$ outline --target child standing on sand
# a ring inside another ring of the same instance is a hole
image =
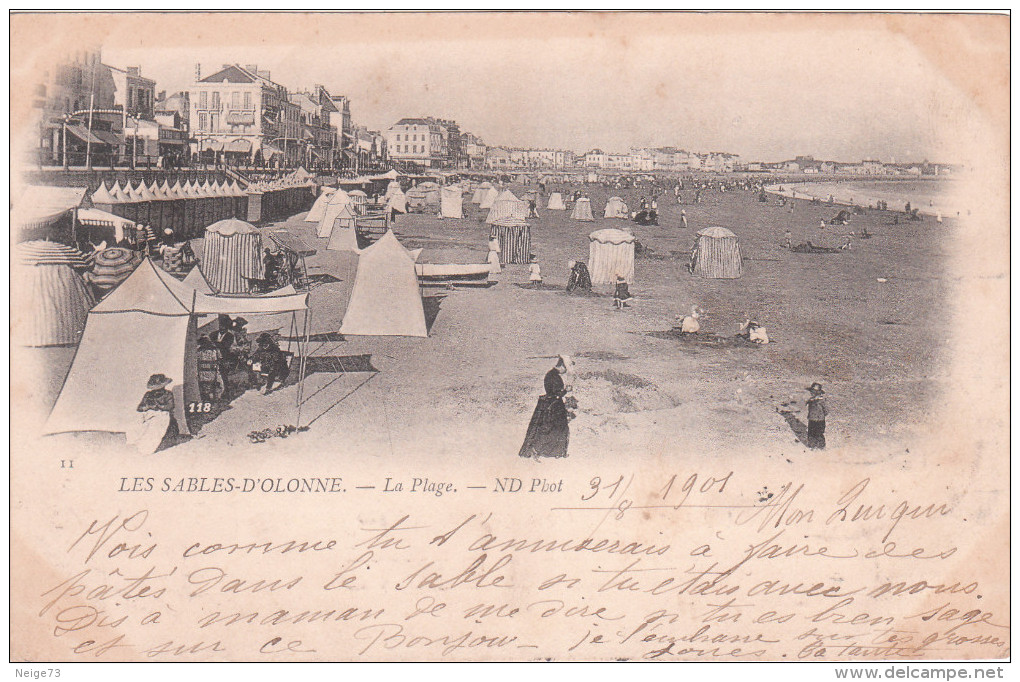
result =
[[[540,266],[536,257],[532,255],[529,267],[529,282],[532,287],[538,288],[542,288],[543,283]]]
[[[617,274],[614,295],[614,305],[620,310],[629,306],[628,302],[634,299],[629,292],[629,287],[622,274]]]

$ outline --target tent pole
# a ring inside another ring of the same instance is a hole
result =
[[[300,428],[301,424],[301,416],[304,388],[304,381],[306,369],[306,350],[309,345],[309,337],[311,308],[306,308],[304,315],[304,326],[305,338],[303,347],[299,340],[299,351],[300,355],[299,372],[299,385],[297,395],[297,418],[296,427]]]

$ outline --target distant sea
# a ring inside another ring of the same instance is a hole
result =
[[[922,213],[932,215],[939,213],[946,217],[954,217],[961,209],[955,200],[956,184],[952,179],[911,179],[907,180],[855,180],[777,184],[766,188],[771,192],[788,196],[795,192],[797,197],[814,197],[825,202],[831,194],[835,203],[847,205],[854,204],[865,207],[874,206],[880,201],[886,201],[890,210],[902,211],[908,202]]]

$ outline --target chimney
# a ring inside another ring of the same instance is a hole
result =
[[[201,64],[196,62],[195,67],[195,81],[197,82],[201,80]]]
[[[135,76],[140,76],[140,66],[128,66],[126,69],[128,75]]]
[[[244,66],[245,70],[246,70],[254,74],[257,74],[257,65],[252,64],[248,64]]]
[[[255,73],[261,78],[263,78],[267,80],[271,80],[270,71],[268,70],[259,70]]]

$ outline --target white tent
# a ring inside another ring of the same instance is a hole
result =
[[[352,205],[345,205],[337,216],[331,231],[327,246],[327,250],[359,252],[356,228],[356,219]]]
[[[378,241],[361,252],[354,287],[339,333],[346,335],[412,336],[427,337],[427,331],[419,283],[415,268],[416,254],[405,249],[399,242],[392,231],[387,231]]]
[[[566,210],[566,207],[563,201],[562,193],[554,192],[550,196],[547,207],[551,210]]]
[[[331,196],[335,193],[337,188],[323,187],[322,192],[313,205],[305,219],[308,222],[320,222],[323,217]]]
[[[459,186],[453,185],[454,186],[443,187],[441,191],[441,205],[440,218],[459,218],[463,217],[463,197],[462,192]]]
[[[206,295],[160,271],[146,258],[127,279],[89,313],[84,332],[68,374],[44,429],[45,434],[80,431],[127,432],[136,424],[136,408],[144,393],[147,380],[152,374],[161,373],[173,380],[174,416],[182,433],[189,433],[186,415],[187,403],[199,401],[196,348],[196,316],[223,314],[260,315],[307,310],[308,294],[288,296],[227,298]]]
[[[388,203],[388,210],[395,210],[401,213],[407,213],[406,196],[402,191],[398,189],[390,196]]]
[[[634,271],[635,237],[631,234],[622,230],[610,228],[593,231],[589,236],[590,241],[589,260],[588,265],[593,284],[603,283],[612,284],[616,282],[617,275],[622,275],[627,283],[633,283]]]
[[[505,218],[510,217],[522,220],[526,220],[528,216],[528,204],[518,198],[509,190],[504,190],[493,202],[488,214],[485,222],[491,225],[501,218]]]
[[[332,195],[326,207],[317,232],[318,238],[328,238],[330,234],[335,220],[346,204],[350,203],[350,197],[343,189],[337,189]]]
[[[614,196],[615,197],[610,197],[605,208],[604,215],[605,218],[618,218],[629,219],[629,211],[627,206],[620,197]]]
[[[489,187],[483,195],[479,204],[479,209],[490,209],[493,203],[499,195],[499,191],[494,187]]]
[[[586,197],[580,197],[577,201],[571,214],[571,219],[582,221],[595,221],[591,210],[590,199]]]

